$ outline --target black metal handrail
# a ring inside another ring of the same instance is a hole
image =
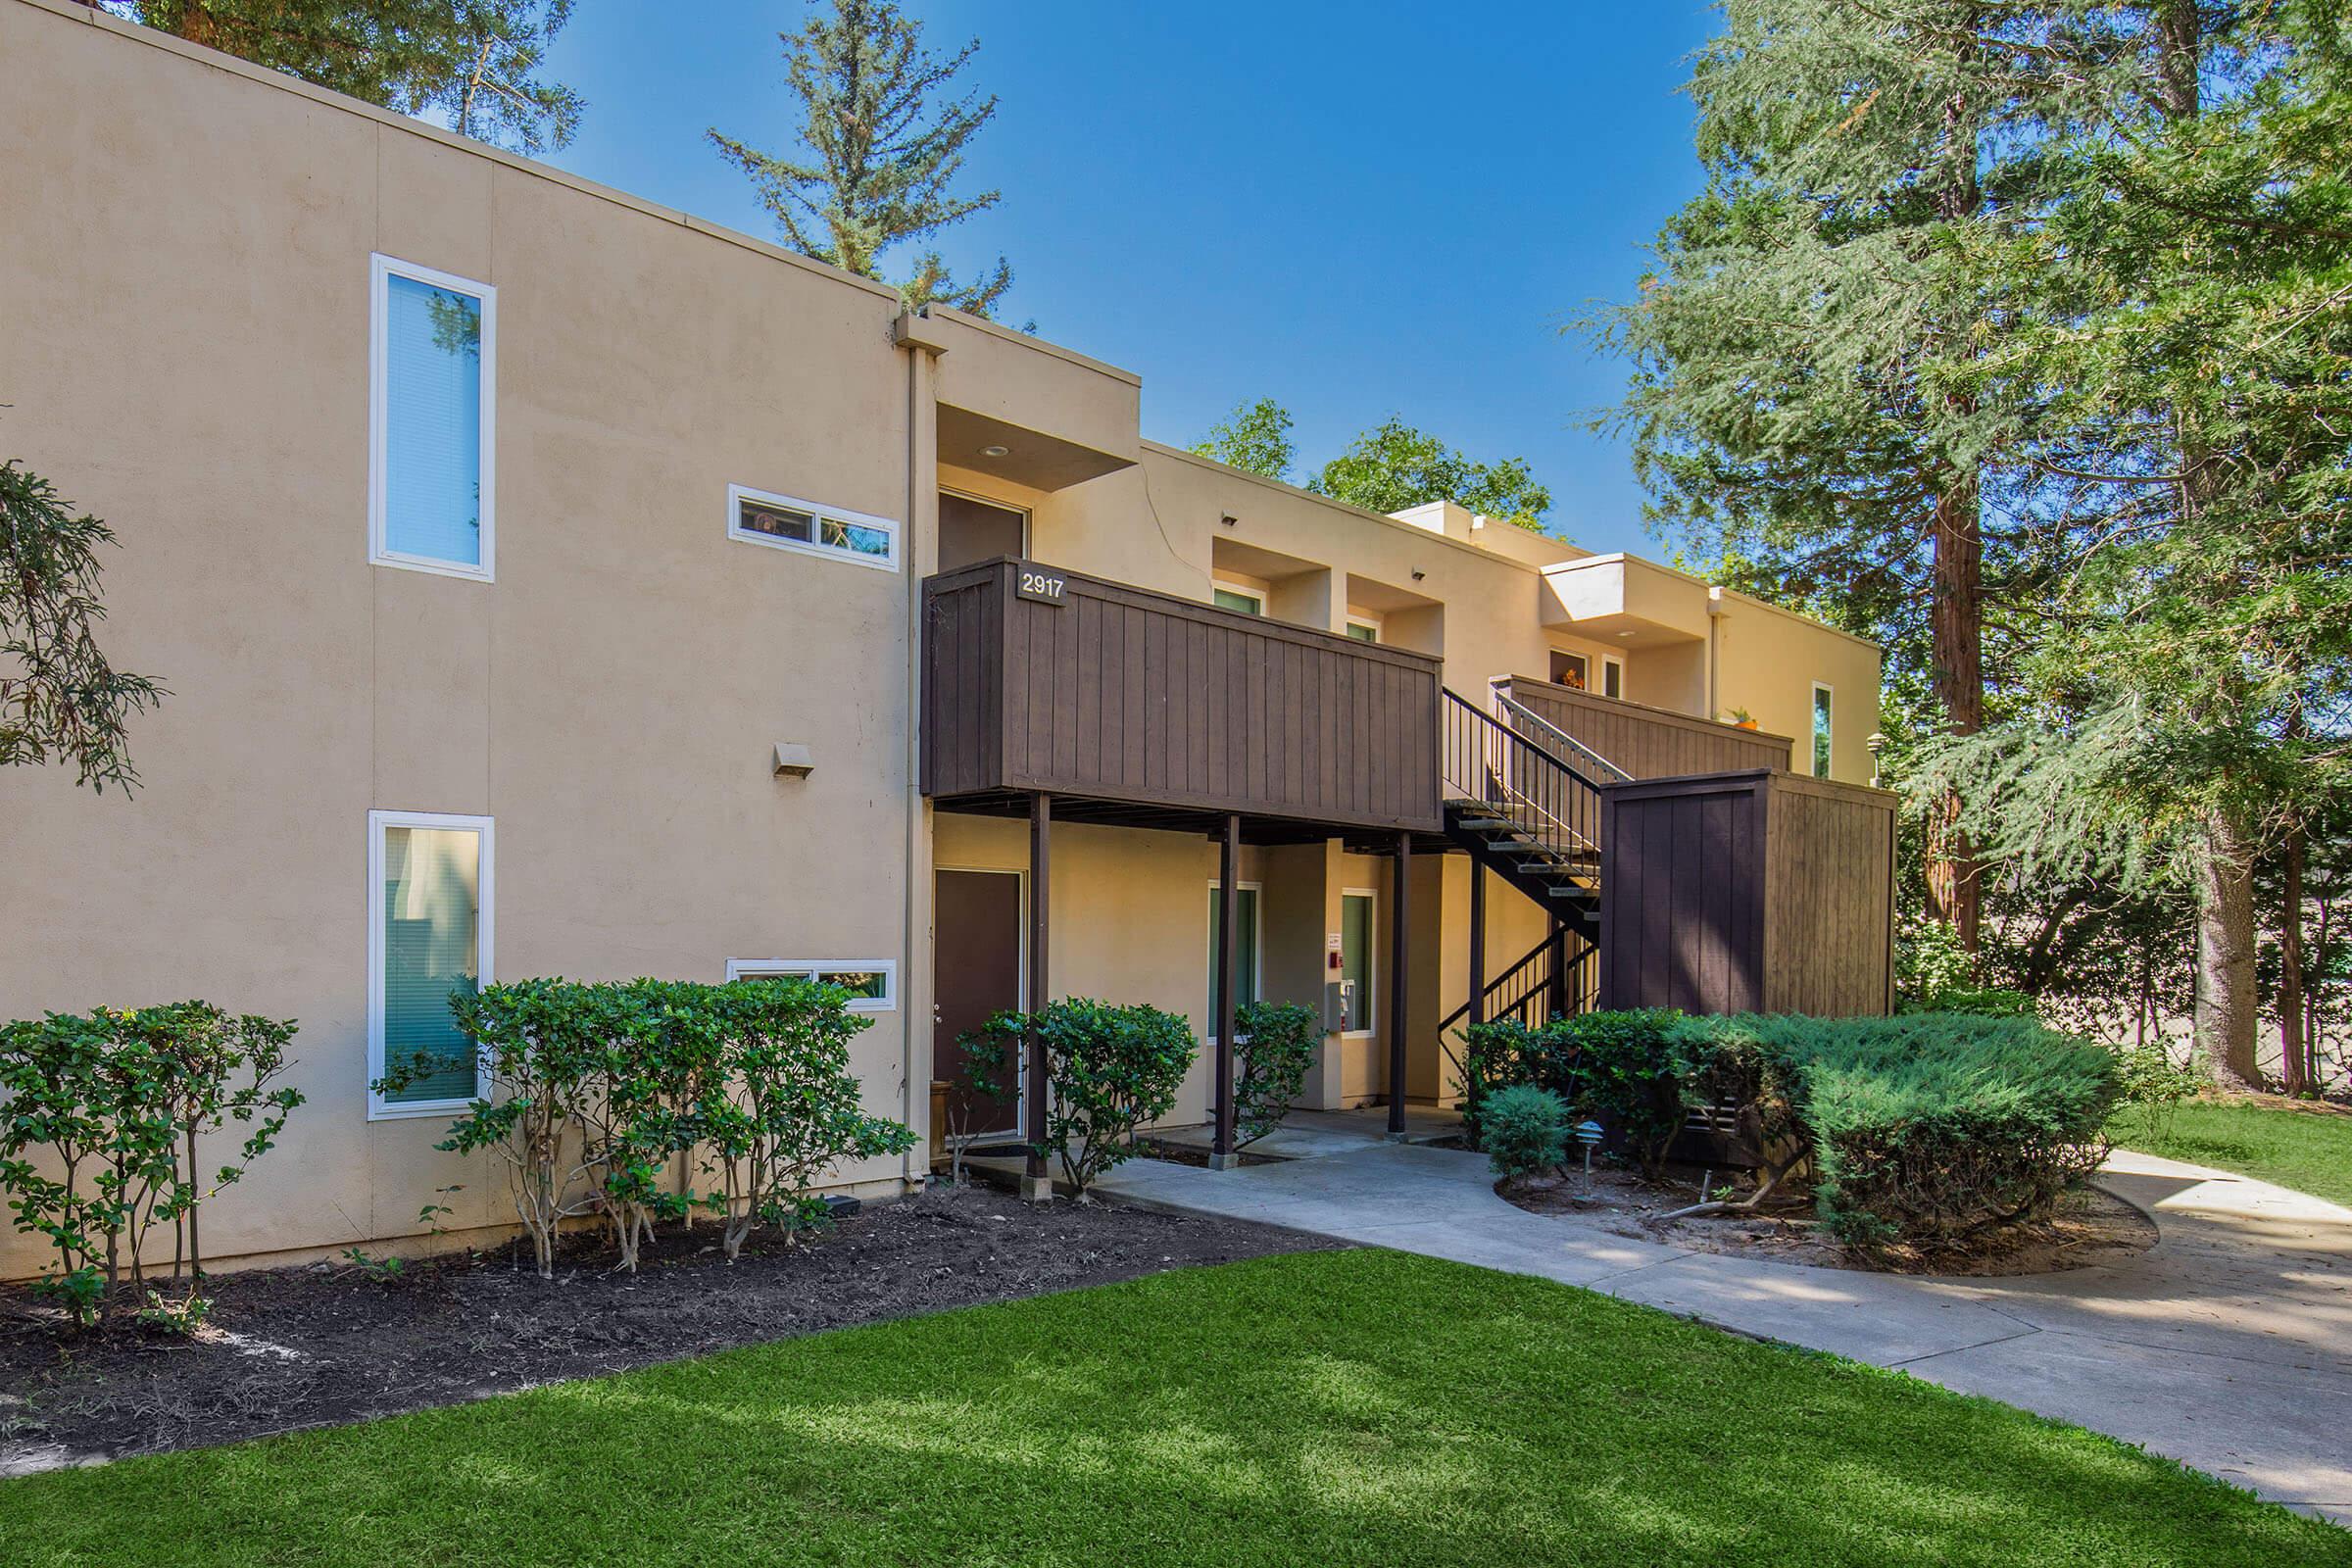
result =
[[[1561,938],[1548,937],[1487,988],[1490,997],[1508,986],[1509,994],[1498,999],[1484,1012],[1487,1022],[1513,1018],[1529,1029],[1538,1028],[1554,1017],[1573,1016],[1593,1009],[1597,1003],[1597,948],[1587,947],[1565,965],[1555,997],[1550,959]],[[1463,1063],[1448,1040],[1470,1009],[1467,1001],[1438,1025],[1438,1038],[1459,1083],[1463,1074]]]
[[[1497,689],[1494,697],[1513,722],[1511,727],[1532,738],[1564,760],[1590,768],[1594,777],[1610,783],[1631,782],[1632,775],[1530,708]]]
[[[1491,1020],[1523,1012],[1529,999],[1548,991],[1551,957],[1555,944],[1548,935],[1485,987],[1483,1017]],[[1468,999],[1440,1021],[1436,1029],[1441,1040],[1471,1011],[1471,1003]]]
[[[1491,808],[1534,844],[1562,860],[1593,863],[1596,858],[1601,796],[1599,788],[1576,764],[1527,738],[1448,688],[1444,692],[1444,791],[1448,800],[1469,802]]]

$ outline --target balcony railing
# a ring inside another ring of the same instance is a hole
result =
[[[943,803],[995,803],[1032,792],[1164,811],[1225,813],[1350,828],[1440,832],[1438,759],[1440,662],[1430,656],[1354,640],[1022,561],[996,559],[938,575],[925,582],[921,789]]]

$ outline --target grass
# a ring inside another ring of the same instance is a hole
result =
[[[2352,1115],[2326,1109],[2298,1109],[2240,1101],[2227,1102],[2197,1100],[2180,1105],[2167,1137],[2151,1138],[2137,1115],[2127,1106],[2109,1123],[2108,1136],[2125,1147],[2163,1156],[2234,1171],[2352,1207]]]
[[[2106,1439],[1893,1374],[1729,1336],[1591,1293],[1402,1254],[1366,1250],[1270,1258],[824,1335],[373,1423],[0,1483],[0,1563],[54,1564],[1416,1564],[2057,1565],[2352,1565],[2352,1537]]]

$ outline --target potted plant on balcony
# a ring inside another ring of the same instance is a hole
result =
[[[1754,731],[1760,729],[1757,720],[1743,708],[1733,708],[1729,713],[1729,721],[1741,730]]]

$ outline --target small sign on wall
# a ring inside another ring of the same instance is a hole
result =
[[[1067,579],[1062,573],[1025,562],[1017,562],[1015,565],[1016,595],[1023,599],[1046,604],[1060,605],[1066,602]]]

